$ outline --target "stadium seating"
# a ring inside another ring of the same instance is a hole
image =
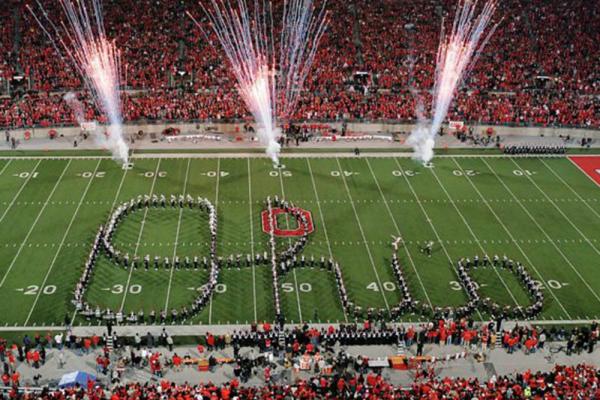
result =
[[[508,0],[501,3],[495,20],[502,21],[450,111],[448,118],[483,123],[551,126],[556,125],[594,127],[600,125],[599,75],[600,51],[600,5],[596,2],[577,0],[573,2]],[[320,47],[315,64],[294,117],[298,119],[333,120],[345,119],[415,121],[415,101],[409,89],[417,89],[427,105],[435,71],[435,60],[442,15],[452,15],[456,1],[446,0],[436,3],[425,0],[402,2],[387,0],[330,0],[330,28]],[[136,91],[123,96],[124,119],[128,121],[147,120],[167,121],[246,118],[247,113],[235,90],[233,78],[224,64],[214,36],[207,40],[186,16],[181,2],[168,0],[163,7],[154,7],[151,0],[105,3],[107,31],[116,40],[123,53],[123,85]],[[19,70],[25,75],[28,89],[0,101],[0,127],[30,127],[36,125],[72,124],[75,118],[62,99],[62,94],[47,95],[51,92],[82,89],[81,81],[68,64],[60,59],[21,1],[9,0],[13,7],[3,8],[0,32],[2,47],[0,62],[2,77],[9,77]],[[59,15],[58,2],[46,5],[51,16]],[[135,8],[149,11],[135,18],[125,18]],[[89,119],[96,113],[89,103]],[[190,10],[199,17],[201,10]]]
[[[26,399],[43,398],[47,399],[86,398],[94,399],[109,398],[116,400],[173,398],[178,399],[194,398],[227,399],[237,398],[244,399],[312,399],[316,398],[363,399],[439,399],[443,398],[464,399],[485,399],[540,398],[548,399],[569,398],[591,399],[600,397],[599,381],[600,371],[593,366],[579,365],[573,367],[556,366],[552,371],[533,373],[529,371],[510,377],[500,377],[484,382],[475,379],[455,378],[426,378],[414,383],[411,387],[400,387],[389,384],[379,375],[347,374],[316,378],[310,381],[300,380],[290,385],[279,385],[273,384],[256,387],[242,387],[236,378],[226,384],[218,385],[210,383],[178,385],[162,379],[159,383],[148,382],[121,385],[108,390],[93,386],[56,390],[45,389],[39,394],[29,393],[20,398]],[[15,390],[10,397],[17,398]]]

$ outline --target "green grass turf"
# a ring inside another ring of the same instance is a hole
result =
[[[93,237],[116,204],[145,193],[188,194],[206,197],[217,205],[219,222],[218,251],[221,256],[267,251],[267,235],[262,232],[260,217],[267,196],[281,196],[312,212],[315,229],[304,252],[307,258],[334,257],[342,267],[349,298],[362,307],[392,308],[401,300],[390,265],[392,235],[405,238],[399,254],[413,297],[436,306],[465,304],[467,295],[457,286],[453,261],[480,253],[505,255],[522,262],[545,289],[545,304],[540,319],[555,320],[590,319],[600,317],[600,274],[596,273],[600,254],[600,189],[565,158],[513,158],[453,157],[438,158],[430,169],[405,158],[284,158],[285,169],[275,170],[267,159],[229,158],[135,158],[132,170],[125,170],[108,159],[0,159],[0,324],[35,326],[59,324],[73,311],[70,301]],[[190,302],[207,279],[206,271],[128,270],[117,267],[101,255],[87,297],[91,304],[129,311],[182,307]],[[198,211],[166,208],[134,212],[120,224],[113,240],[121,251],[142,256],[147,253],[164,257],[206,255],[208,246],[207,216]],[[189,322],[207,324],[243,323],[274,319],[271,270],[268,266],[223,269],[219,286],[209,305]],[[294,270],[279,279],[282,307],[288,321],[346,321],[332,273],[307,268]],[[482,269],[472,272],[484,295],[503,305],[527,305],[530,300],[513,275],[505,271]],[[431,259],[418,250],[428,240],[436,241]],[[280,238],[279,247],[286,245],[289,239]],[[79,317],[76,323],[88,323]]]

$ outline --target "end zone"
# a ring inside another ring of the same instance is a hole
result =
[[[600,156],[568,156],[569,160],[574,164],[593,181],[600,187]]]

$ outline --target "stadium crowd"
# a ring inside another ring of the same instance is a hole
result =
[[[250,369],[266,365],[263,371],[264,384],[256,386],[243,385],[247,378],[243,371],[243,362],[238,357],[234,371],[235,377],[223,384],[204,383],[196,384],[177,384],[162,378],[161,370],[167,365],[179,372],[186,360],[175,352],[164,364],[159,351],[143,350],[137,354],[131,349],[131,360],[120,359],[111,379],[112,385],[102,385],[89,379],[86,384],[63,389],[52,389],[47,386],[36,392],[33,387],[23,391],[21,376],[13,367],[18,361],[37,368],[45,362],[46,352],[42,339],[36,337],[37,347],[26,335],[24,342],[28,340],[32,349],[25,354],[19,353],[18,360],[11,350],[6,350],[4,341],[0,342],[5,367],[1,377],[4,387],[3,398],[16,399],[34,399],[39,398],[60,400],[68,398],[109,399],[113,400],[174,398],[219,399],[312,399],[319,398],[412,399],[416,398],[431,399],[451,398],[456,399],[519,399],[523,398],[550,399],[591,399],[600,396],[600,370],[591,365],[557,366],[550,372],[533,372],[529,370],[509,376],[494,376],[486,381],[475,378],[438,378],[434,369],[426,368],[417,371],[412,386],[395,386],[384,380],[380,373],[369,371],[364,358],[351,359],[340,354],[335,361],[333,369],[321,369],[315,366],[315,373],[311,378],[294,380],[291,384],[280,384],[271,374],[269,364],[255,363]],[[153,381],[129,383],[120,382],[118,370],[124,369],[127,363],[133,363],[136,368],[149,367],[157,378]],[[101,338],[96,337],[80,339],[66,345],[77,345],[83,354],[101,347]],[[108,349],[103,346],[96,359],[98,373],[107,375],[110,362]],[[208,349],[214,348],[214,343],[207,341]],[[57,335],[59,346],[63,345],[61,336]],[[211,367],[217,362],[212,358]]]
[[[14,390],[9,393],[9,398],[20,399],[34,399],[39,398],[55,400],[70,398],[78,398],[122,400],[145,399],[149,400],[166,398],[179,399],[209,399],[213,400],[248,399],[314,399],[321,398],[356,399],[440,399],[444,398],[463,399],[594,399],[600,396],[599,382],[600,378],[600,370],[590,365],[557,366],[550,372],[526,372],[512,376],[502,376],[486,381],[481,381],[474,378],[446,378],[426,377],[415,382],[409,387],[395,386],[385,381],[382,376],[373,373],[365,374],[346,374],[329,377],[316,377],[311,380],[299,380],[293,384],[285,385],[272,383],[259,387],[241,387],[238,380],[234,379],[226,384],[218,385],[212,383],[179,385],[165,380],[155,383],[149,382],[118,385],[108,390],[94,385],[60,390],[45,389],[40,393],[19,394]]]
[[[599,325],[595,323],[588,327],[576,328],[570,331],[553,327],[549,329],[521,326],[517,325],[510,329],[502,328],[503,318],[499,318],[487,324],[477,325],[470,319],[463,319],[452,321],[441,319],[434,323],[406,326],[388,325],[382,322],[376,323],[368,320],[361,326],[354,324],[342,325],[337,329],[332,326],[319,329],[311,328],[306,325],[284,330],[285,344],[293,355],[300,355],[308,352],[312,354],[321,347],[332,348],[337,342],[343,346],[356,345],[393,345],[400,344],[407,349],[416,346],[416,354],[420,354],[426,344],[462,346],[471,351],[485,351],[500,345],[509,353],[521,350],[527,354],[543,348],[547,342],[561,341],[566,342],[565,349],[566,353],[587,351],[591,353],[600,337]],[[276,327],[261,328],[253,324],[250,329],[245,331],[233,331],[231,338],[223,341],[239,347],[257,347],[266,352],[279,346],[280,330]]]
[[[537,398],[551,399],[568,398],[598,398],[600,371],[591,366],[557,367],[549,373],[532,373],[528,370],[511,377],[498,376],[486,382],[470,379],[437,378],[433,364],[415,364],[416,372],[414,385],[400,388],[384,381],[376,369],[371,371],[368,357],[351,356],[342,348],[335,350],[334,345],[394,344],[401,340],[409,350],[416,345],[416,356],[421,355],[424,344],[444,346],[452,344],[464,346],[466,352],[480,355],[495,347],[496,337],[509,354],[521,349],[526,355],[545,348],[547,342],[566,341],[566,353],[593,351],[600,329],[597,323],[568,331],[563,328],[540,329],[518,326],[511,329],[496,329],[503,324],[501,320],[477,326],[471,320],[458,321],[441,321],[417,326],[391,327],[366,321],[360,326],[355,324],[319,329],[305,325],[286,330],[284,341],[280,340],[278,327],[267,323],[251,325],[248,330],[225,335],[206,334],[197,347],[197,353],[208,361],[204,364],[211,371],[223,363],[232,363],[234,376],[227,384],[177,385],[162,378],[167,370],[178,372],[186,365],[202,365],[188,353],[180,356],[165,328],[159,336],[137,334],[132,338],[119,337],[110,325],[103,336],[79,337],[71,332],[29,337],[26,333],[21,342],[11,344],[0,338],[0,361],[3,367],[1,380],[7,398],[39,398],[54,399],[77,398],[104,399],[180,398],[187,396],[215,399],[254,398],[270,399],[279,398],[424,398],[431,399],[444,398]],[[97,376],[112,382],[107,386],[90,381],[85,385],[62,390],[44,388],[41,393],[31,389],[22,391],[24,384],[38,386],[39,374],[28,374],[27,382],[20,377],[24,365],[35,373],[50,359],[58,357],[58,369],[65,366],[65,351],[71,351],[80,356],[87,355],[95,357]],[[284,369],[297,365],[311,372],[311,378],[304,380],[298,378],[291,384],[282,384],[270,373],[274,361],[265,356],[253,357],[241,353],[240,348],[258,347],[260,354],[284,354]],[[158,382],[127,383],[122,374],[128,369],[148,370]],[[218,352],[233,346],[233,359],[217,358]],[[248,386],[248,379],[254,375],[264,380],[264,386]]]
[[[510,0],[501,2],[496,21],[503,20],[450,111],[448,119],[486,123],[556,125],[595,127],[600,125],[599,41],[600,7],[597,2],[578,0],[571,2]],[[406,3],[389,0],[331,0],[327,3],[334,12],[294,118],[299,119],[328,120],[415,120],[415,102],[410,90],[417,89],[429,105],[435,69],[435,57],[439,38],[441,14],[452,15],[455,1],[444,0],[437,3],[421,0]],[[123,70],[122,84],[131,90],[123,94],[123,114],[126,121],[216,120],[246,118],[248,114],[234,89],[234,83],[213,35],[206,39],[185,15],[184,3],[168,0],[164,6],[154,8],[152,0],[124,0],[104,6],[108,34],[116,40],[122,50]],[[30,1],[7,0],[1,31],[3,50],[0,60],[1,76],[8,80],[19,70],[25,78],[23,85],[12,88],[11,95],[0,100],[0,126],[12,128],[75,123],[74,116],[62,98],[65,91],[82,89],[81,81],[69,65],[59,58],[25,7]],[[79,96],[87,101],[87,119],[100,118],[85,92]],[[58,3],[44,4],[52,18],[59,15]],[[135,18],[125,18],[128,10],[144,9],[149,11]]]

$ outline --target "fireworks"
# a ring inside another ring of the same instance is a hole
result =
[[[61,56],[65,55],[79,73],[91,93],[96,105],[106,116],[110,124],[108,131],[104,134],[97,135],[103,145],[110,149],[114,157],[125,164],[128,159],[128,148],[123,138],[120,93],[120,54],[114,42],[108,39],[104,27],[101,2],[97,0],[58,0],[67,19],[56,25],[51,19],[38,0],[37,5],[42,12],[46,25],[38,18],[29,5],[27,7],[41,28],[51,41],[56,50]]]
[[[306,79],[314,61],[318,45],[326,29],[326,18],[325,3],[317,12],[312,0],[283,0],[283,14],[277,49],[276,45],[272,6],[261,0],[255,0],[251,11],[246,0],[211,0],[211,7],[206,7],[200,3],[226,55],[233,73],[237,81],[237,88],[239,93],[258,125],[258,136],[274,163],[278,164],[278,156],[280,149],[277,139],[279,132],[277,121],[283,119],[291,119]],[[202,29],[201,25],[188,13],[191,19]]]
[[[494,25],[488,30],[493,15],[497,7],[496,0],[490,0],[484,4],[480,14],[476,16],[477,0],[459,0],[450,35],[446,35],[442,27],[441,39],[438,51],[433,100],[433,120],[428,128],[421,118],[417,127],[410,137],[408,143],[412,145],[415,151],[415,157],[424,162],[429,162],[433,157],[433,150],[435,142],[435,137],[445,119],[457,89],[474,66],[481,52],[495,31],[498,25]]]

